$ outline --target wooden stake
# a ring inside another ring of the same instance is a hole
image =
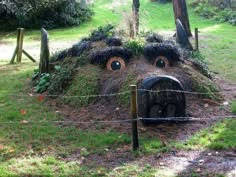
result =
[[[18,28],[17,31],[17,44],[12,57],[10,63],[13,64],[16,57],[17,55],[17,63],[21,63],[22,59],[22,53],[24,53],[31,61],[36,62],[36,60],[28,53],[23,49],[23,45],[24,33],[24,28]]]
[[[19,28],[17,29],[18,33],[18,37],[17,38],[18,44],[17,59],[17,63],[21,63],[22,58],[23,46],[24,31],[24,28]]]
[[[131,115],[133,120],[132,123],[132,147],[133,151],[134,151],[138,150],[139,146],[138,130],[137,125],[137,86],[135,85],[130,85],[131,91]]]
[[[198,51],[199,51],[199,43],[198,32],[198,28],[195,28],[195,50]]]
[[[23,52],[31,61],[36,62],[36,60],[29,54],[23,49]]]

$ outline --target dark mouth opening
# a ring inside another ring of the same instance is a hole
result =
[[[138,97],[138,104],[139,116],[143,118],[142,121],[145,124],[154,123],[158,123],[166,120],[170,121],[172,120],[179,119],[185,116],[185,109],[186,105],[185,94],[182,92],[183,88],[180,82],[176,78],[168,76],[159,76],[157,77],[150,77],[143,80],[139,86]]]

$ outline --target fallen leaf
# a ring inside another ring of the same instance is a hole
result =
[[[29,122],[25,120],[23,120],[19,123],[24,124],[28,124]]]
[[[38,101],[43,101],[44,100],[44,96],[43,95],[39,95],[38,97]]]
[[[4,147],[1,143],[0,145],[0,151],[5,149],[4,148]]]
[[[20,110],[20,112],[22,115],[26,115],[27,111],[25,110]]]
[[[205,109],[206,108],[210,106],[208,104],[204,104]]]
[[[7,151],[10,153],[16,152],[15,151],[15,150],[11,148]]]

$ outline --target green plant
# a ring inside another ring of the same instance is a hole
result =
[[[232,111],[232,113],[236,114],[236,101],[235,99],[232,103],[231,109]]]
[[[73,71],[74,65],[72,64],[73,65],[56,66],[55,67],[55,73],[54,71],[51,77],[51,83],[48,89],[50,94],[59,94],[63,93],[64,89],[68,86],[68,84],[71,80],[73,75]]]
[[[193,51],[192,53],[192,57],[188,59],[188,60],[192,62],[193,66],[200,72],[204,75],[209,78],[212,78],[210,71],[207,64],[206,65],[206,60],[205,56],[201,55],[203,54],[198,51]]]
[[[36,85],[36,91],[37,93],[41,93],[47,90],[47,89],[50,85],[51,75],[48,73],[42,73],[40,76],[38,83]]]
[[[133,54],[133,55],[138,56],[140,56],[143,52],[144,42],[140,40],[131,40],[127,41],[124,45],[124,47],[131,50]]]

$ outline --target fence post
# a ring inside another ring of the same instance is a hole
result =
[[[131,91],[131,115],[133,120],[132,121],[132,147],[133,151],[136,151],[139,147],[138,133],[137,122],[137,86],[135,85],[130,85]]]
[[[22,53],[26,55],[31,61],[36,62],[36,60],[28,53],[23,49],[24,32],[24,28],[17,28],[17,44],[12,57],[10,63],[13,64],[15,59],[16,58],[17,63],[21,63],[22,59]],[[15,57],[17,56],[17,58]]]
[[[198,51],[199,51],[199,43],[198,32],[198,28],[195,28],[195,50]]]
[[[24,28],[18,28],[17,31],[18,34],[17,39],[17,44],[18,48],[17,55],[17,63],[21,63],[22,58],[23,46],[24,31]]]

